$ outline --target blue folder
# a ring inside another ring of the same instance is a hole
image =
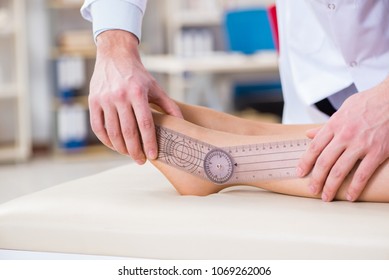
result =
[[[251,9],[243,9],[226,11],[224,21],[225,32],[227,41],[227,47],[229,51],[241,52],[245,54],[252,54],[260,50],[275,50],[273,38],[267,10],[266,8],[255,8]]]

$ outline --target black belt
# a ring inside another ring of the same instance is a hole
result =
[[[315,104],[316,107],[322,112],[328,115],[328,116],[332,116],[337,110],[336,110],[328,99],[329,98],[326,98],[316,103]]]

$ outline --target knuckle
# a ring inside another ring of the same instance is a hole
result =
[[[337,167],[333,167],[333,170],[332,168],[330,176],[335,179],[338,179],[343,178],[344,174],[344,172],[341,168]]]
[[[338,126],[338,122],[334,121],[335,118],[336,120],[339,116],[339,111],[338,111],[334,113],[332,117],[328,122],[326,126],[327,127],[329,131],[333,132],[338,130],[339,129]]]
[[[355,134],[354,129],[350,128],[346,128],[348,129],[344,129],[341,133],[340,136],[340,140],[343,142],[348,142],[354,138]]]
[[[142,161],[144,160],[143,151],[139,148],[131,147],[129,150],[129,154],[132,159],[136,161]]]
[[[309,148],[309,152],[313,154],[317,155],[319,154],[321,150],[318,144],[314,141],[313,140],[310,144]]]
[[[365,143],[359,143],[359,145],[355,145],[351,147],[350,147],[354,152],[354,154],[360,156],[358,157],[362,157],[362,156],[367,154],[369,148],[368,147]],[[357,142],[359,142],[358,140]]]
[[[117,138],[121,137],[121,132],[119,130],[113,129],[109,129],[107,132],[108,136],[112,139],[119,139]]]
[[[124,138],[124,139],[128,140],[126,139],[134,139],[137,135],[137,134],[136,130],[133,129],[129,127],[124,127],[122,130],[122,134]]]
[[[149,79],[147,84],[149,88],[154,88],[152,87],[159,88],[159,85],[157,81],[153,77],[149,77],[151,78]]]
[[[102,94],[100,97],[101,103],[105,105],[110,104],[111,102],[111,96],[108,94]]]
[[[104,128],[102,123],[101,122],[98,118],[91,117],[90,122],[92,131],[97,135],[99,135],[105,133],[105,128]]]
[[[88,99],[88,103],[90,107],[95,107],[99,106],[100,102],[98,97],[97,99],[97,96],[95,96],[89,95]]]
[[[139,125],[141,129],[145,129],[147,130],[152,128],[153,126],[153,122],[151,118],[145,118],[141,120],[139,124]]]
[[[312,177],[311,182],[312,185],[318,188],[321,188],[322,186],[322,180],[316,177]]]
[[[93,127],[97,127],[96,128],[103,125],[102,124],[102,123],[99,117],[99,116],[92,114],[90,116],[90,123],[93,129]]]
[[[131,90],[131,97],[137,100],[141,100],[145,98],[144,97],[145,95],[143,90],[139,87],[138,86],[134,86]]]
[[[123,102],[126,101],[127,97],[127,95],[126,91],[122,90],[118,90],[113,93],[113,95],[115,100],[119,102]]]
[[[105,131],[105,129],[100,125],[98,125],[93,122],[91,124],[92,131],[97,135],[100,135],[104,133]]]
[[[329,164],[329,160],[325,157],[322,156],[318,158],[316,162],[316,167],[320,168],[318,169],[323,169],[328,168]]]
[[[386,148],[382,145],[378,144],[374,146],[376,148],[374,149],[373,147],[373,149],[369,151],[371,155],[375,160],[378,164],[380,164],[387,159],[387,155]]]
[[[355,173],[354,177],[355,183],[358,185],[356,186],[360,186],[367,182],[368,178],[368,174],[362,171],[361,172]]]

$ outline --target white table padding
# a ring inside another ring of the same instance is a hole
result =
[[[236,188],[206,197],[180,196],[163,176],[151,165],[140,166],[130,164],[98,174],[59,185],[0,205],[0,249],[130,257],[136,258],[185,259],[370,259],[389,259],[389,204],[336,202],[324,203],[319,200],[287,196],[268,192],[253,188]]]

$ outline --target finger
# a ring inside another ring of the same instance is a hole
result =
[[[339,158],[334,165],[331,170],[326,180],[323,190],[322,197],[323,201],[332,201],[336,195],[336,194],[347,176],[351,171],[360,158],[360,154],[352,150],[347,149]]]
[[[320,131],[321,127],[315,127],[317,128],[310,129],[306,131],[306,136],[311,139],[312,139],[316,136],[319,131]]]
[[[100,141],[105,145],[111,149],[115,149],[114,148],[109,138],[106,130],[104,126],[104,113],[101,107],[97,106],[89,106],[90,108],[90,121],[92,130]]]
[[[149,107],[147,99],[138,99],[133,101],[133,108],[134,112],[137,122],[143,144],[143,149],[148,159],[156,159],[158,154],[154,122],[152,116],[151,111]]]
[[[319,156],[313,168],[309,187],[314,194],[318,194],[322,190],[325,183],[328,175],[330,171],[341,155],[345,151],[345,147],[336,143],[336,141],[331,141],[325,148]]]
[[[124,155],[128,154],[122,135],[121,130],[120,124],[117,112],[115,107],[109,105],[105,107],[104,108],[104,118],[106,131],[111,143],[116,151]]]
[[[130,157],[134,160],[139,164],[145,164],[146,158],[143,152],[140,136],[138,130],[137,122],[135,117],[133,111],[130,106],[126,106],[126,104],[120,104],[117,108],[118,112],[121,130],[122,136],[126,146],[127,151]]]
[[[367,155],[361,162],[356,171],[348,188],[346,195],[346,200],[353,201],[357,200],[363,191],[369,180],[376,170],[380,165],[383,162],[378,160],[376,156]]]
[[[308,174],[312,169],[317,159],[321,153],[328,144],[332,140],[333,136],[333,134],[328,132],[324,129],[321,129],[319,133],[316,136],[310,143],[308,148],[299,161],[297,167],[297,174],[301,177],[302,177]]]
[[[179,107],[173,99],[169,98],[163,90],[157,85],[156,85],[153,90],[154,90],[153,95],[154,97],[149,101],[151,101],[160,107],[166,114],[177,117],[182,118],[183,118],[182,112],[181,111]]]

